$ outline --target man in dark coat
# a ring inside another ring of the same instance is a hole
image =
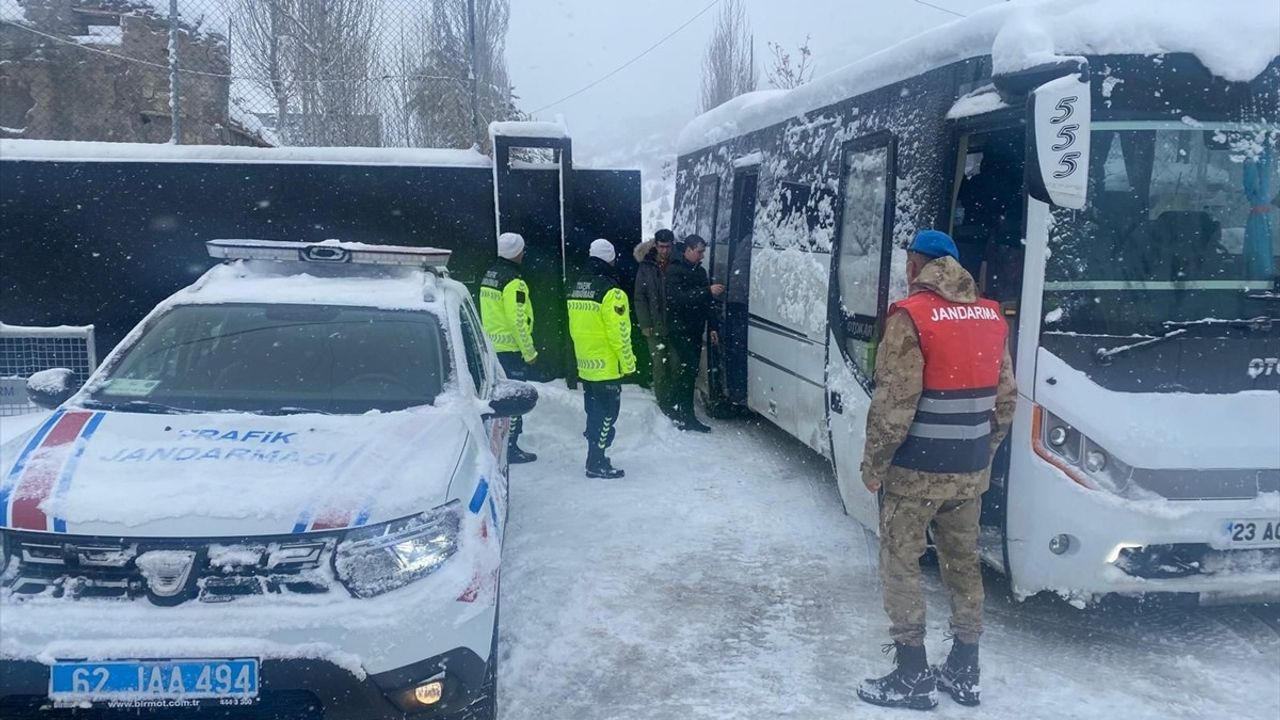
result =
[[[647,342],[651,358],[652,386],[658,406],[664,414],[675,419],[671,397],[671,350],[667,324],[667,306],[665,284],[665,274],[671,263],[671,258],[675,237],[669,229],[659,229],[653,239],[642,242],[635,247],[634,256],[638,263],[633,298],[635,311],[639,327]]]
[[[689,235],[676,249],[676,255],[666,276],[667,325],[672,348],[672,409],[678,428],[700,432],[709,432],[710,428],[697,419],[694,408],[694,389],[699,368],[704,333],[710,324],[710,341],[717,345],[719,340],[711,301],[724,293],[724,285],[711,285],[706,271],[701,264],[706,251],[706,241],[698,235]]]

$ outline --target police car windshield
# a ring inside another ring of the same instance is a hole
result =
[[[271,413],[316,412],[343,414],[398,410],[432,403],[441,390],[447,369],[439,323],[431,313],[337,306],[228,304],[177,306],[148,325],[140,339],[132,345],[89,395],[90,400],[129,411],[134,400],[152,406],[167,406],[179,411],[215,412],[230,411]]]

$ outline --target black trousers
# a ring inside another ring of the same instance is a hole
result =
[[[532,369],[523,359],[519,352],[498,352],[496,355],[508,378],[515,380],[534,380]],[[512,419],[508,445],[514,448],[523,429],[523,419],[520,415]]]
[[[673,417],[688,419],[696,417],[694,411],[694,392],[699,368],[702,345],[701,337],[682,333],[672,333],[667,337],[671,348],[671,363],[670,400]]]
[[[585,436],[588,441],[589,457],[596,457],[601,455],[611,446],[616,435],[616,424],[620,411],[621,380],[611,381],[581,381],[584,388],[584,405],[587,417]]]

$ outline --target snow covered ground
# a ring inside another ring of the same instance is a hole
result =
[[[628,476],[615,482],[584,478],[581,397],[560,384],[542,385],[540,406],[527,420],[526,448],[541,454],[537,464],[514,467],[502,591],[499,707],[502,720],[557,718],[610,719],[903,718],[915,714],[865,706],[852,695],[857,680],[889,667],[879,648],[888,633],[875,574],[875,541],[845,516],[826,462],[770,426],[747,422],[712,422],[716,432],[705,436],[678,433],[661,417],[645,390],[627,388],[613,460]],[[987,631],[983,646],[983,707],[964,709],[944,697],[934,718],[1275,718],[1280,716],[1280,609],[1271,606],[1142,611],[1124,602],[1082,613],[1048,596],[1016,605],[999,577],[988,578]],[[930,649],[940,661],[947,602],[935,571],[926,571],[930,613]]]
[[[845,516],[826,461],[765,423],[712,421],[712,435],[680,434],[659,414],[646,390],[626,388],[614,460],[629,473],[619,481],[587,480],[580,471],[584,455],[582,397],[557,383],[540,385],[541,403],[527,421],[525,446],[541,455],[537,464],[513,467],[502,588],[499,695],[501,720],[635,720],[904,718],[915,714],[866,706],[852,695],[856,681],[889,668],[879,645],[888,639],[875,572],[876,541]],[[1081,612],[1050,596],[1014,604],[1001,578],[989,577],[983,657],[983,707],[964,709],[944,697],[934,718],[1079,718],[1272,720],[1280,715],[1280,607],[1140,610],[1125,602]],[[947,601],[935,571],[926,569],[931,651],[941,661]],[[41,414],[0,418],[0,435],[10,438],[45,417]]]

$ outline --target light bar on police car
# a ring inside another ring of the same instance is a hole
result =
[[[331,240],[315,243],[245,239],[218,239],[205,242],[208,252],[212,258],[231,260],[260,260],[326,263],[342,263],[428,267],[446,267],[452,251],[437,248],[379,245]]]

